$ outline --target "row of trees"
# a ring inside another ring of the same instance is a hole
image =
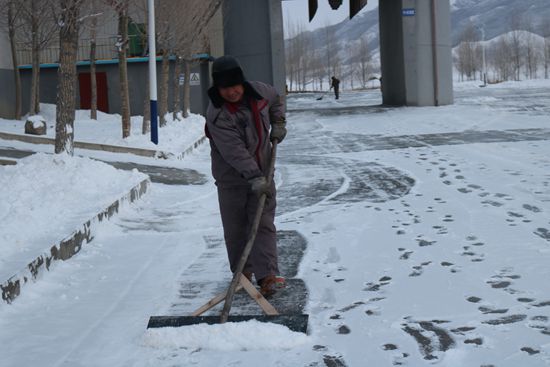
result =
[[[546,19],[537,29],[537,35],[533,27],[533,23],[518,16],[511,21],[511,31],[491,41],[485,41],[483,27],[469,24],[461,34],[460,43],[454,50],[454,63],[460,80],[473,80],[477,79],[495,82],[509,80],[532,79],[541,77],[550,78],[550,20]],[[285,45],[288,87],[290,91],[302,91],[328,88],[331,76],[336,75],[352,88],[366,88],[368,81],[378,76],[380,65],[372,61],[371,50],[375,42],[366,34],[354,41],[337,42],[336,27],[327,24],[315,37],[313,32],[306,31],[304,24],[290,22],[285,25],[288,33]]]
[[[335,76],[348,84],[352,88],[366,88],[368,81],[375,77],[375,72],[379,70],[379,66],[373,62],[369,43],[370,39],[367,33],[357,40],[347,42],[344,48],[337,40],[336,28],[327,24],[322,31],[321,41],[324,46],[315,48],[315,41],[313,33],[305,30],[305,26],[301,23],[293,23],[289,22],[286,26],[288,36],[285,45],[286,68],[289,91],[321,90],[329,87],[331,76]]]
[[[460,80],[484,80],[488,82],[494,82],[510,80],[533,79],[541,77],[550,78],[550,20],[547,20],[543,25],[541,30],[545,37],[535,34],[529,23],[512,22],[513,30],[490,41],[483,40],[482,29],[471,24],[462,32],[459,46],[455,49],[454,60],[455,66],[458,71]]]
[[[97,119],[96,54],[97,34],[102,25],[114,20],[118,23],[115,47],[118,53],[122,122],[122,134],[124,138],[130,135],[130,111],[127,64],[129,42],[128,27],[132,19],[140,19],[143,25],[141,37],[147,39],[147,0],[0,0],[0,18],[8,33],[11,49],[16,91],[16,118],[20,119],[22,114],[21,81],[18,68],[17,50],[22,45],[32,51],[32,86],[30,92],[30,116],[40,112],[39,97],[40,59],[42,51],[56,43],[59,45],[59,64],[58,75],[55,152],[73,154],[73,128],[75,115],[77,75],[76,68],[78,50],[82,43],[88,43],[92,92],[91,119]],[[166,125],[165,115],[168,111],[168,91],[170,87],[174,88],[174,116],[181,112],[186,117],[189,104],[189,73],[193,54],[207,49],[206,32],[209,21],[223,0],[175,0],[167,1],[155,0],[157,50],[162,58],[161,75],[159,83],[159,104],[160,126]],[[179,98],[181,87],[177,81],[182,68],[185,74],[184,97],[185,108],[181,111]],[[149,95],[144,102],[145,107],[142,131],[145,135],[149,130]],[[170,83],[169,76],[170,55],[176,57],[175,79]],[[81,37],[83,33],[88,34],[86,38]],[[148,84],[144,89],[149,90]]]

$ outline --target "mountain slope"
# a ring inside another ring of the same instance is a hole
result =
[[[471,23],[480,28],[479,35],[481,41],[481,27],[485,32],[485,39],[488,40],[516,29],[527,30],[542,36],[550,36],[550,29],[544,29],[545,20],[550,20],[550,5],[548,0],[451,0],[452,42],[454,48],[460,41],[460,37],[465,28]],[[338,44],[338,49],[345,63],[348,45],[358,41],[362,35],[367,34],[370,50],[373,55],[377,55],[379,45],[378,8],[357,15],[353,20],[346,20],[336,24],[310,32],[314,51],[320,53],[326,46],[327,33],[333,33],[335,39]]]

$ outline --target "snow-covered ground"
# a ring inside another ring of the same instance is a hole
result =
[[[131,136],[125,139],[122,138],[121,116],[116,114],[108,114],[98,111],[98,120],[90,120],[90,110],[77,110],[75,118],[74,131],[76,141],[157,150],[180,153],[194,143],[199,136],[203,134],[204,124],[204,119],[201,115],[192,114],[187,118],[180,121],[172,119],[172,114],[166,114],[167,125],[162,130],[158,146],[151,142],[149,134],[142,134],[142,116],[131,116]],[[55,138],[55,126],[56,106],[51,104],[41,104],[40,114],[47,123],[47,137]],[[20,121],[0,119],[0,131],[15,134],[24,134],[25,119]]]
[[[272,325],[247,324],[145,331],[149,315],[170,314],[181,301],[182,278],[218,282],[229,278],[223,246],[211,247],[212,239],[223,238],[213,181],[200,185],[174,186],[153,184],[148,195],[100,227],[97,237],[71,260],[61,264],[30,287],[11,305],[0,304],[0,366],[93,366],[357,366],[426,365],[459,366],[550,366],[550,219],[550,123],[548,119],[549,81],[480,88],[472,83],[456,87],[456,102],[453,106],[381,109],[379,92],[344,93],[338,102],[327,96],[318,102],[315,95],[289,96],[289,135],[280,147],[276,180],[279,188],[277,225],[279,230],[300,232],[308,244],[297,276],[305,281],[310,295],[305,311],[310,315],[309,333],[306,337]],[[193,169],[209,177],[209,147],[205,143],[184,160],[161,163]],[[185,302],[198,306],[214,296],[206,285]],[[137,162],[152,164],[152,159],[134,158]],[[216,265],[204,269],[205,259]]]
[[[64,154],[53,157],[43,153],[39,153],[19,161],[15,166],[0,166],[0,247],[0,281],[5,281],[14,275],[37,257],[70,235],[84,223],[129,192],[129,190],[148,177],[137,171],[128,172],[116,169],[107,164],[86,158],[68,156]]]

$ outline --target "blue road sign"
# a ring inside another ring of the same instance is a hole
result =
[[[406,8],[402,9],[402,15],[405,16],[415,16],[415,12],[416,13],[414,8]]]

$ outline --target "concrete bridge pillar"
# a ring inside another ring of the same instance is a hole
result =
[[[283,21],[281,0],[232,0],[225,1],[211,23],[211,55],[217,57],[227,54],[236,57],[240,62],[247,79],[263,81],[274,86],[283,96],[285,89],[285,67]]]
[[[449,0],[379,0],[380,36],[380,46],[382,77],[382,85],[383,103],[390,105],[430,106],[453,104],[452,75],[452,55],[450,5]]]
[[[453,104],[452,77],[452,58],[450,4],[449,0],[379,0],[380,44],[383,104],[392,105],[429,106]],[[225,1],[211,23],[211,54],[215,57],[228,54],[238,57],[248,79],[264,81],[275,86],[283,96],[285,88],[285,66],[283,26],[281,0],[233,0]],[[362,6],[367,2],[361,0]]]
[[[7,118],[14,118],[15,112],[15,94],[13,68],[9,40],[6,32],[0,32],[0,50],[3,50],[0,53],[0,81],[4,88],[0,88],[0,117]]]

